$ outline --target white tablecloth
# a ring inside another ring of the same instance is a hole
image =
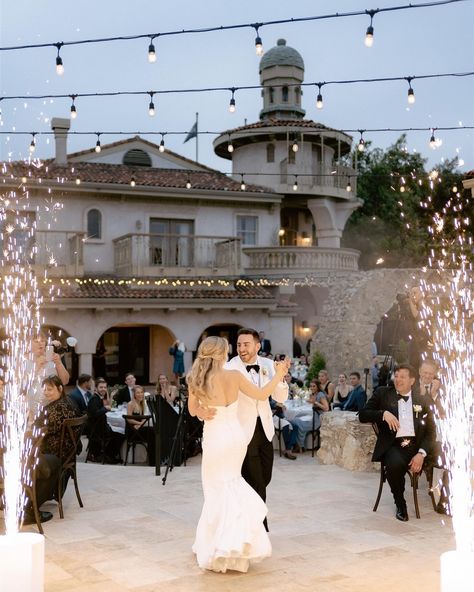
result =
[[[284,404],[285,408],[284,415],[287,420],[291,422],[293,420],[297,417],[301,417],[305,416],[312,417],[313,412],[311,404],[306,401],[302,402],[298,399],[294,399],[292,400],[287,400]]]
[[[121,406],[115,409],[113,409],[106,414],[107,421],[110,426],[112,430],[125,435],[125,421],[122,416],[127,414],[127,405]]]

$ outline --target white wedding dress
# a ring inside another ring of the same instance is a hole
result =
[[[228,406],[217,406],[215,417],[204,425],[203,441],[202,480],[204,496],[204,504],[197,528],[193,550],[201,568],[225,573],[228,569],[247,573],[250,562],[257,562],[271,555],[271,543],[262,523],[267,513],[266,504],[241,476],[241,469],[248,445],[237,416],[238,400]]]

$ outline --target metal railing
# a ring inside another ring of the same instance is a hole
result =
[[[37,230],[35,234],[35,248],[34,265],[41,268],[48,268],[48,273],[55,274],[55,269],[60,273],[74,275],[82,275],[84,262],[83,259],[83,246],[86,233],[81,231],[45,230]]]

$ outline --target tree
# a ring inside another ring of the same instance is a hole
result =
[[[357,194],[364,202],[362,207],[354,212],[349,220],[343,235],[343,245],[361,250],[360,267],[365,269],[377,266],[388,267],[416,267],[425,264],[430,246],[428,227],[432,224],[432,218],[435,211],[440,211],[453,195],[453,186],[462,192],[461,175],[455,171],[456,159],[446,161],[435,168],[437,175],[427,172],[425,159],[418,153],[410,153],[405,146],[406,136],[402,135],[395,143],[386,150],[378,148],[371,149],[370,142],[367,142],[365,151],[361,153],[356,150],[352,153],[353,162],[357,161],[358,177]]]
[[[313,378],[317,378],[319,371],[326,368],[326,361],[323,355],[319,350],[315,350],[312,354],[309,368],[305,379],[306,385],[309,385]]]

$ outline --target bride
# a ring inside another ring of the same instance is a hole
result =
[[[198,349],[197,357],[187,378],[189,389],[188,403],[190,414],[194,416],[204,407],[211,406],[216,410],[214,417],[204,424],[203,441],[202,480],[204,504],[197,528],[193,550],[201,568],[225,573],[227,569],[246,572],[251,561],[257,562],[271,555],[271,544],[263,524],[267,511],[265,503],[241,476],[241,469],[248,443],[238,419],[237,409],[239,391],[256,400],[266,400],[288,371],[288,363],[284,361],[275,364],[275,377],[261,389],[250,382],[237,370],[224,370],[223,366],[228,356],[228,343],[226,339],[213,336],[203,340]]]

